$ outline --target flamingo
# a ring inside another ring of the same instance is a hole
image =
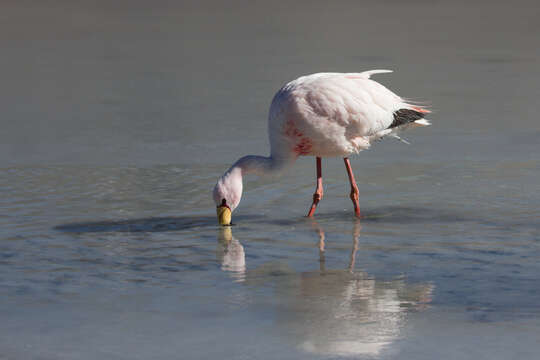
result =
[[[370,79],[371,75],[392,72],[391,70],[372,70],[358,73],[317,73],[301,77],[286,84],[275,94],[270,107],[268,121],[268,130],[271,149],[269,157],[250,155],[244,156],[235,162],[219,179],[213,190],[213,197],[217,207],[218,221],[220,225],[230,225],[233,212],[240,202],[243,188],[243,175],[253,173],[262,176],[281,171],[292,164],[300,156],[314,156],[316,160],[316,189],[307,216],[312,218],[318,204],[323,199],[323,189],[321,163],[323,157],[343,157],[351,188],[350,195],[354,208],[355,216],[360,219],[359,192],[348,156],[369,148],[371,143],[386,136],[399,138],[397,131],[410,127],[427,126],[431,123],[423,117],[431,111],[406,101],[379,83]]]

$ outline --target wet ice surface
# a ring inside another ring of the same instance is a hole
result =
[[[130,7],[66,5],[42,8],[12,5],[5,20],[11,30],[0,35],[7,55],[0,58],[7,71],[2,87],[3,129],[0,136],[0,359],[168,359],[172,358],[295,359],[373,358],[378,359],[537,359],[540,331],[540,195],[538,145],[540,129],[536,114],[538,55],[535,4],[408,4],[374,5],[327,9],[323,3],[312,5],[308,13],[297,1],[285,10],[274,4],[234,7],[155,3],[152,14],[140,3]],[[405,134],[411,146],[387,140],[351,159],[360,190],[360,204],[365,217],[359,222],[353,218],[345,170],[341,159],[323,160],[325,195],[314,220],[304,219],[315,187],[314,159],[300,159],[292,170],[273,180],[249,178],[231,229],[217,228],[210,192],[218,176],[240,155],[267,153],[266,110],[275,89],[295,76],[316,71],[358,71],[373,68],[393,68],[398,72],[377,79],[405,96],[432,102],[434,126]],[[425,14],[425,26],[411,24],[404,30],[402,18],[415,18]],[[322,20],[333,23],[322,36],[314,25]]]
[[[467,170],[445,171],[431,164],[410,171],[424,176],[387,178],[392,168],[376,168],[371,175],[358,175],[363,185],[364,220],[354,220],[345,183],[329,176],[326,196],[314,221],[303,218],[314,184],[301,185],[300,174],[285,176],[278,184],[254,182],[245,195],[245,203],[234,219],[236,226],[222,229],[216,226],[208,194],[218,169],[198,167],[185,171],[173,165],[144,168],[79,167],[13,168],[5,171],[3,189],[9,188],[9,199],[3,199],[1,282],[2,335],[0,346],[9,358],[39,354],[43,358],[170,358],[182,354],[181,358],[331,358],[363,355],[378,358],[431,358],[436,353],[444,358],[477,357],[506,358],[520,354],[521,358],[534,358],[538,349],[540,286],[538,281],[540,225],[534,209],[539,202],[537,191],[519,195],[484,186],[457,192]],[[483,170],[474,165],[474,179],[487,178],[493,167]],[[527,172],[537,169],[523,167],[519,179],[533,190],[537,184],[527,183]],[[327,168],[331,169],[343,165],[335,159]],[[300,163],[299,168],[311,168],[311,162]],[[384,179],[370,185],[371,179]]]

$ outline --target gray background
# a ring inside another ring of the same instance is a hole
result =
[[[539,135],[539,4],[534,1],[348,1],[232,2],[132,1],[2,1],[0,15],[0,124],[0,358],[13,359],[275,359],[332,358],[423,359],[537,359],[540,332]],[[304,218],[315,187],[314,159],[300,158],[292,169],[274,180],[248,177],[230,235],[217,228],[211,191],[218,177],[242,154],[268,154],[266,116],[271,97],[282,84],[299,76],[320,71],[357,72],[376,68],[395,70],[374,78],[404,97],[430,105],[433,126],[404,134],[412,146],[387,139],[352,159],[360,191],[360,204],[365,217],[359,222],[353,219],[346,174],[341,159],[323,160],[324,198],[313,221]]]

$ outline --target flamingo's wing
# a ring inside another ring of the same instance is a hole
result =
[[[348,95],[355,98],[355,107],[351,109],[351,125],[358,129],[357,135],[366,136],[371,136],[387,129],[391,126],[394,119],[394,113],[400,109],[409,107],[401,97],[397,95],[381,84],[373,80],[369,79],[369,75],[381,72],[377,71],[367,73],[368,78],[358,79],[353,75],[345,75],[345,78],[355,84]]]
[[[343,129],[347,138],[355,138],[361,136],[371,136],[390,127],[393,121],[393,113],[402,108],[410,107],[403,99],[379,83],[369,79],[370,74],[389,72],[389,70],[373,70],[361,73],[326,74],[305,85],[303,89],[303,100],[305,117],[315,121],[313,127],[320,127],[324,123],[333,128],[337,127]],[[310,118],[309,114],[316,115]]]

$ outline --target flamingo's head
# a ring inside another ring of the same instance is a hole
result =
[[[224,174],[218,181],[213,191],[213,196],[217,209],[218,221],[220,225],[226,226],[231,225],[232,212],[238,205],[240,201],[242,193],[242,180],[241,169],[237,168],[233,168]]]

